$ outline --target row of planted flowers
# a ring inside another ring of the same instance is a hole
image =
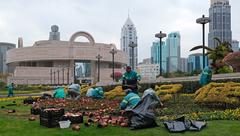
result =
[[[206,103],[206,104],[210,103],[214,103],[231,104],[236,105],[240,104],[240,83],[229,82],[227,83],[215,83],[213,82],[203,87],[196,91],[195,96],[196,94],[195,101],[195,102],[203,104]]]
[[[167,116],[160,116],[159,119],[165,121],[170,120],[174,120],[180,117],[180,116],[184,116],[188,119],[197,120],[203,120],[207,121],[212,120],[240,120],[240,108],[236,108],[238,109],[229,109],[222,111],[218,111],[202,112],[194,112],[189,114],[185,114],[176,116],[171,115]]]
[[[0,102],[7,101],[21,100],[23,100],[27,98],[29,98],[29,96],[17,96],[15,97],[10,97],[4,98],[0,98]],[[34,99],[40,98],[40,96],[30,96]]]

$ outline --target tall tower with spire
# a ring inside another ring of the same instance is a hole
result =
[[[209,11],[209,16],[211,20],[211,21],[209,24],[209,25],[208,44],[210,48],[216,48],[217,44],[217,43],[214,39],[215,37],[219,38],[222,42],[229,42],[231,45],[232,41],[232,37],[231,24],[231,7],[229,3],[229,0],[211,0],[211,5]]]
[[[127,53],[129,58],[128,65],[131,66],[132,66],[132,49],[133,48],[129,47],[129,44],[133,42],[134,44],[138,44],[137,41],[137,33],[136,28],[133,23],[129,16],[129,15],[128,13],[128,17],[126,21],[121,30],[121,37],[120,41],[121,46],[121,50]],[[134,67],[135,69],[138,63],[138,47],[135,47],[134,50]]]

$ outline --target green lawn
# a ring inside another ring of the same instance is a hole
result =
[[[0,120],[0,136],[14,136],[18,135],[25,136],[42,136],[46,135],[51,136],[74,136],[79,135],[94,136],[98,135],[105,136],[157,136],[155,135],[164,136],[183,136],[181,135],[188,136],[239,136],[240,131],[239,126],[240,126],[240,122],[238,121],[214,121],[208,122],[208,126],[200,132],[187,132],[179,134],[172,134],[167,131],[160,122],[160,127],[152,128],[148,129],[136,130],[132,131],[127,128],[114,127],[100,128],[96,128],[96,126],[92,126],[88,128],[84,127],[86,126],[81,125],[81,130],[77,132],[70,130],[72,129],[49,128],[43,127],[39,125],[39,121],[38,120],[33,122],[28,121],[28,120],[23,118],[23,119],[8,117],[1,117]]]
[[[161,126],[147,129],[137,130],[129,130],[128,128],[114,127],[110,126],[106,128],[98,128],[94,125],[88,128],[87,128],[81,124],[81,130],[77,132],[70,129],[48,128],[41,126],[38,119],[32,122],[28,121],[28,117],[30,114],[30,106],[24,106],[21,102],[23,101],[17,100],[17,106],[5,106],[7,104],[12,103],[11,101],[5,102],[0,102],[0,106],[4,106],[6,107],[3,109],[0,108],[0,136],[45,136],[43,135],[50,136],[77,136],[81,135],[86,136],[98,136],[96,135],[103,136],[240,136],[240,121],[209,121],[207,127],[202,130],[203,131],[197,132],[189,132],[174,134],[168,132],[164,127],[160,121],[157,123]],[[15,109],[17,113],[8,114],[7,111],[9,109]]]

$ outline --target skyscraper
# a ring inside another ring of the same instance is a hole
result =
[[[151,47],[151,58],[152,64],[160,64],[160,43],[159,41],[157,42],[153,42],[153,43]],[[167,59],[169,55],[168,54],[168,49],[164,41],[163,40],[161,46],[162,44],[162,69],[163,73],[166,73],[167,71]]]
[[[203,67],[203,58],[202,53],[197,53],[189,55],[188,60],[188,72],[199,71],[201,71]],[[205,62],[208,63],[208,57],[205,57]]]
[[[6,55],[7,51],[11,49],[16,48],[16,45],[12,43],[10,43],[0,42],[0,73],[4,73],[13,72],[13,68],[10,67],[6,65]]]
[[[121,30],[121,40],[120,38],[121,46],[121,50],[127,53],[129,57],[129,60],[128,65],[132,66],[132,49],[133,48],[129,47],[129,45],[132,41],[135,44],[137,44],[137,33],[136,28],[133,23],[129,16],[128,17],[126,21]],[[135,69],[138,63],[138,47],[135,47],[134,50],[134,67]]]
[[[234,52],[239,51],[239,41],[237,40],[233,40],[232,43],[232,49]]]
[[[186,58],[180,58],[179,65],[179,67],[180,65],[179,70],[183,72],[188,72],[188,59]]]
[[[168,59],[167,63],[168,61],[167,68],[168,72],[171,72],[178,71],[180,66],[179,67],[180,55],[180,33],[178,32],[173,32],[169,34],[168,33],[167,42],[166,40],[168,51]]]
[[[222,42],[226,41],[230,43],[232,43],[232,39],[231,22],[231,7],[229,3],[229,0],[211,0],[211,6],[209,10],[209,17],[211,21],[209,25],[208,44],[210,48],[216,48],[217,44],[217,42],[212,38],[218,37]]]

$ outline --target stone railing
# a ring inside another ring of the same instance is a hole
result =
[[[169,78],[159,78],[154,81],[143,81],[144,83],[159,82],[174,82],[189,81],[198,81],[200,77],[200,75],[198,76],[183,77]],[[212,80],[227,79],[235,79],[240,78],[240,73],[230,73],[226,74],[217,74],[212,76]]]

